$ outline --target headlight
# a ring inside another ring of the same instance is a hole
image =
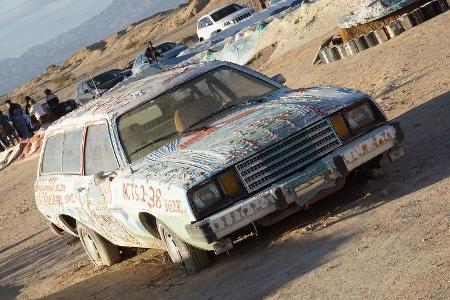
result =
[[[223,26],[228,26],[232,24],[232,21],[229,21],[225,22]]]
[[[197,188],[190,193],[190,197],[193,204],[198,212],[205,209],[220,201],[222,197],[218,187],[215,183],[211,181]]]
[[[357,106],[349,111],[345,113],[345,117],[352,131],[355,131],[375,121],[375,117],[373,112],[369,104],[370,103],[364,103]]]

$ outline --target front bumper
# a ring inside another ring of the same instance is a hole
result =
[[[276,211],[280,211],[288,207],[288,205],[295,202],[300,206],[307,206],[310,200],[320,192],[335,186],[338,179],[344,177],[351,171],[381,154],[387,153],[393,161],[403,156],[403,149],[397,145],[403,140],[403,133],[398,123],[390,123],[377,128],[369,132],[332,152],[303,171],[293,175],[275,184],[261,192],[237,203],[232,206],[213,215],[204,220],[185,226],[193,241],[210,244],[218,241],[237,230]]]

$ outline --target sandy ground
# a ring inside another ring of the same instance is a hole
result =
[[[270,75],[283,72],[289,86],[341,85],[361,89],[372,94],[386,111],[390,119],[400,121],[406,135],[404,146],[407,154],[402,160],[387,166],[385,176],[364,183],[352,181],[339,193],[269,228],[261,229],[257,237],[246,239],[228,254],[214,258],[212,267],[200,273],[188,276],[173,270],[164,252],[148,251],[111,268],[94,269],[83,255],[80,245],[70,239],[53,236],[34,205],[32,190],[36,167],[36,159],[14,164],[0,173],[0,299],[31,299],[43,297],[51,299],[224,299],[387,298],[450,298],[450,169],[448,165],[450,154],[450,36],[447,28],[450,21],[450,13],[446,13],[383,44],[337,63],[312,67],[311,62],[321,38],[310,41],[297,48],[283,42],[282,49],[267,48],[252,62],[251,66]]]

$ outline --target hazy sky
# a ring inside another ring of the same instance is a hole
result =
[[[11,57],[18,57],[29,48],[35,45],[43,43],[70,29],[78,26],[91,17],[102,11],[113,0],[0,0],[0,58]]]

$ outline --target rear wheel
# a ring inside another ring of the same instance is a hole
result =
[[[177,268],[190,272],[197,272],[209,266],[210,264],[210,259],[208,255],[207,251],[201,250],[190,245],[181,240],[178,236],[173,233],[166,227],[162,224],[158,222],[158,230],[167,250],[170,257],[175,264]]]
[[[80,223],[77,224],[77,229],[80,240],[89,258],[94,265],[99,266],[111,266],[121,261],[121,258],[119,248],[92,230]]]

